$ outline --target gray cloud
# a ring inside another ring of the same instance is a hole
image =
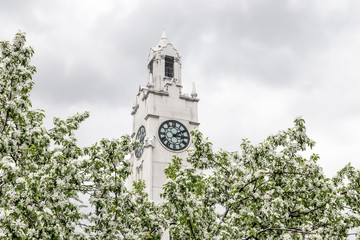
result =
[[[129,119],[132,102],[139,84],[145,85],[147,80],[146,62],[150,47],[157,43],[164,28],[167,32],[169,39],[182,55],[184,91],[189,91],[194,80],[201,99],[199,108],[201,128],[217,146],[233,149],[237,148],[242,138],[249,138],[256,142],[279,129],[289,127],[296,116],[303,115],[307,121],[310,133],[319,143],[319,154],[324,156],[330,175],[349,159],[360,154],[357,147],[360,143],[357,137],[360,133],[359,89],[360,37],[358,33],[360,29],[359,2],[352,0],[339,2],[325,1],[247,1],[225,0],[220,2],[203,0],[185,1],[154,0],[148,1],[57,1],[1,1],[0,20],[3,24],[0,30],[0,40],[12,39],[18,28],[27,32],[28,42],[36,51],[33,61],[39,69],[34,79],[36,83],[32,97],[34,102],[42,104],[52,115],[63,115],[75,111],[90,108],[95,116],[81,131],[95,137],[118,132],[120,136],[127,129],[131,130],[131,124],[124,127]]]
[[[48,64],[44,64],[42,70],[40,67],[37,74],[38,81],[33,93],[36,98],[40,98],[47,102],[52,102],[52,104],[59,104],[64,106],[82,102],[102,104],[106,104],[109,102],[116,104],[126,101],[126,90],[120,88],[112,81],[107,81],[98,69],[95,69],[85,63],[81,64],[79,63],[67,67],[64,63],[54,59],[48,58]]]

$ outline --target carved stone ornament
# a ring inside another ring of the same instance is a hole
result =
[[[155,137],[153,136],[146,136],[144,142],[144,147],[154,147],[154,143]]]

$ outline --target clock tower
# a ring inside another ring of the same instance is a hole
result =
[[[177,155],[185,160],[187,154],[186,150],[192,145],[189,132],[199,125],[198,118],[198,97],[193,83],[191,95],[182,93],[181,60],[181,56],[169,41],[164,32],[158,44],[154,47],[150,49],[147,65],[148,71],[148,81],[145,87],[140,86],[136,96],[134,105],[131,113],[133,117],[133,124],[132,139],[139,141],[141,145],[132,153],[130,161],[131,161],[133,170],[130,178],[130,182],[141,179],[145,181],[146,185],[146,191],[149,195],[149,198],[156,202],[161,202],[160,195],[162,187],[166,180],[164,170],[168,165],[174,155]]]

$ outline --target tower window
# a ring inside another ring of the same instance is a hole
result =
[[[148,66],[149,71],[152,75],[153,71],[153,61],[152,59]]]
[[[165,59],[165,76],[168,77],[172,77],[170,78],[174,77],[174,57],[166,56]]]

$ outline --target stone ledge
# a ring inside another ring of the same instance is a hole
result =
[[[149,117],[154,118],[159,118],[159,115],[149,114],[147,114],[144,119],[147,120]]]
[[[198,122],[189,121],[189,124],[192,125],[199,126],[201,124]]]
[[[188,101],[195,102],[199,102],[200,99],[199,98],[195,98],[188,96],[184,95],[180,95],[180,97],[178,98]]]

